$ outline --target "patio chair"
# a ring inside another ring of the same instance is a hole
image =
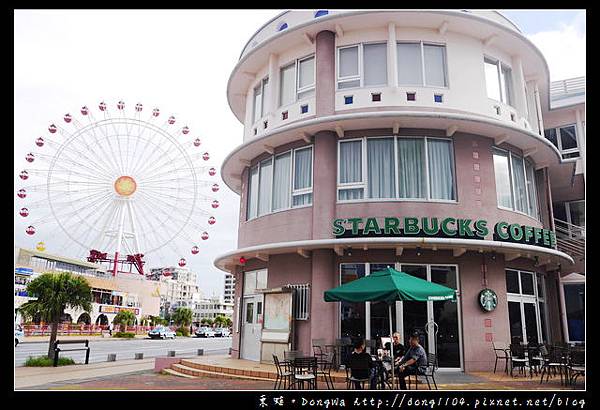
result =
[[[579,376],[585,376],[585,351],[582,349],[575,348],[577,349],[572,349],[571,353],[569,357],[568,372],[568,376],[569,384],[574,384]]]
[[[561,379],[561,386],[563,383],[563,374],[566,370],[566,359],[565,352],[563,349],[552,346],[541,345],[539,348],[541,356],[543,357],[543,362],[541,374],[540,384],[542,384],[544,378],[544,374],[546,374],[546,381],[549,382],[550,373],[556,374],[557,370],[560,375]]]
[[[335,389],[331,375],[331,371],[334,366],[336,362],[336,352],[328,352],[324,358],[318,360],[318,364],[317,375],[322,375],[326,383],[328,389]]]
[[[370,379],[368,376],[370,369],[369,365],[361,361],[353,360],[351,356],[346,367],[346,383],[347,389],[365,389],[365,382],[368,387],[370,383]],[[363,373],[363,372],[367,374],[367,377],[357,377],[357,373]]]
[[[275,390],[279,389],[283,382],[283,388],[286,390],[291,383],[291,379],[292,373],[290,367],[290,363],[286,361],[280,362],[277,356],[273,353],[273,358],[277,371],[277,375],[274,387]]]
[[[528,365],[528,360],[525,354],[525,347],[521,344],[516,344],[514,343],[510,345],[510,362],[511,366],[510,373],[511,377],[514,377],[513,372],[515,367],[519,368],[519,373],[525,374],[525,370]]]
[[[496,371],[498,360],[505,360],[505,373],[508,374],[508,364],[510,357],[510,353],[509,346],[505,343],[492,341],[493,350],[494,350],[495,357],[494,374]]]
[[[292,386],[296,389],[300,388],[304,391],[306,382],[308,384],[308,388],[317,389],[317,378],[318,366],[316,357],[297,357],[292,361],[293,367],[293,379]]]
[[[534,371],[536,375],[539,374],[544,363],[544,359],[541,354],[540,349],[540,345],[528,345],[527,350],[527,355],[530,368],[530,374],[532,378]]]
[[[314,357],[315,355],[318,359],[323,358],[326,354],[325,341],[326,340],[322,338],[320,339],[312,339],[312,346]]]
[[[302,351],[296,350],[292,350],[290,351],[284,351],[284,360],[286,361],[293,362],[296,358],[304,356]]]

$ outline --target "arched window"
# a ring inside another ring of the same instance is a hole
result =
[[[328,15],[328,10],[317,10],[315,13],[314,18],[317,18],[326,15]]]
[[[281,23],[278,27],[278,31],[282,31],[288,28],[288,24],[285,22]]]

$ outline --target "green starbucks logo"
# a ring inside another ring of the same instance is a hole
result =
[[[498,301],[496,293],[490,289],[484,289],[478,294],[479,303],[483,310],[488,311],[492,311],[496,308]]]

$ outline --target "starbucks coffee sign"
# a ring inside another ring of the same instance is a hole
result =
[[[554,249],[556,245],[556,237],[554,232],[546,229],[516,224],[503,221],[496,223],[493,227],[489,227],[487,220],[478,220],[449,217],[444,218],[432,217],[424,217],[420,218],[412,217],[391,217],[379,218],[362,218],[335,219],[332,224],[333,232],[336,238],[367,237],[437,237],[484,240],[491,232],[493,240],[526,244]]]
[[[484,289],[478,293],[478,300],[480,305],[483,310],[488,312],[492,311],[496,308],[498,303],[498,299],[496,294],[493,290],[489,289]]]

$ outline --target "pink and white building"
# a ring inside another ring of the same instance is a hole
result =
[[[577,107],[576,129],[581,156],[567,159],[546,135],[546,116],[556,118],[553,127],[563,124],[552,106],[548,66],[542,54],[511,21],[498,12],[477,10],[426,10],[366,11],[303,10],[284,12],[265,24],[250,38],[230,76],[227,92],[231,110],[244,126],[244,142],[229,154],[221,169],[224,182],[240,196],[238,248],[218,257],[214,265],[236,277],[232,356],[253,360],[268,360],[261,348],[264,290],[293,285],[302,290],[295,299],[294,318],[289,347],[310,353],[314,338],[333,344],[336,339],[356,336],[375,340],[388,333],[387,305],[380,303],[325,303],[324,291],[388,266],[457,289],[457,302],[397,302],[394,310],[394,326],[404,337],[415,329],[425,329],[427,350],[438,353],[440,367],[468,371],[493,369],[492,341],[509,343],[514,336],[530,342],[565,340],[561,317],[561,277],[574,272],[583,273],[583,265],[564,247],[553,217],[553,185],[564,186],[577,178],[579,199],[583,199],[585,106]],[[497,294],[495,309],[488,311],[481,306],[479,294],[486,288]]]

